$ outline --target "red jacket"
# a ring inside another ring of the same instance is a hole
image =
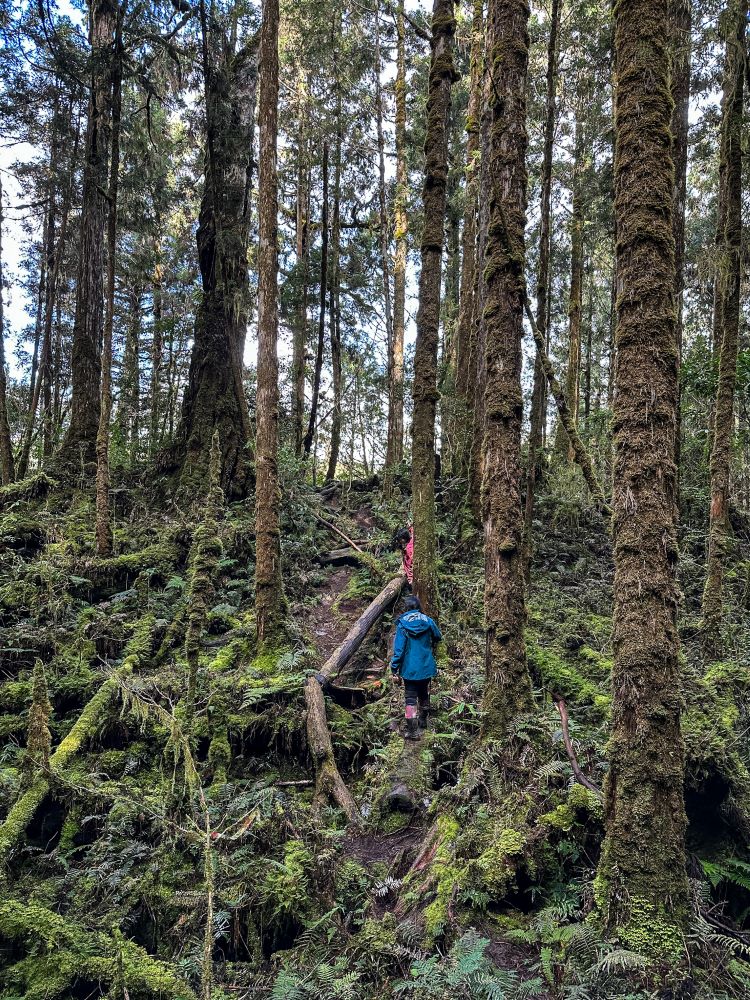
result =
[[[414,546],[413,535],[413,530],[410,526],[410,539],[403,553],[403,557],[402,566],[407,578],[407,582],[411,585],[413,582],[413,550]]]

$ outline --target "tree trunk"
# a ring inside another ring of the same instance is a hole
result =
[[[284,608],[281,569],[279,514],[278,440],[278,418],[279,398],[277,349],[278,327],[278,209],[277,152],[279,75],[278,41],[279,25],[279,0],[263,0],[260,57],[259,144],[258,337],[256,443],[256,532],[255,607],[259,645],[269,643],[281,630]]]
[[[67,462],[94,462],[100,414],[101,347],[103,332],[103,289],[105,228],[107,215],[107,164],[111,124],[111,75],[110,56],[117,16],[117,6],[114,0],[90,0],[91,73],[81,216],[81,224],[72,351],[72,391],[70,423],[61,449],[61,457]]]
[[[196,319],[189,373],[174,443],[158,459],[162,469],[180,469],[180,484],[186,492],[203,485],[207,474],[213,434],[218,429],[222,458],[221,485],[228,497],[244,494],[247,478],[247,447],[252,433],[242,381],[243,353],[247,322],[249,290],[247,256],[250,228],[250,187],[257,78],[257,34],[235,51],[234,39],[219,36],[219,28],[203,19],[202,29],[206,119],[205,181],[200,210],[197,242],[203,292]]]
[[[435,421],[437,399],[437,365],[442,261],[448,172],[447,136],[452,84],[456,76],[453,60],[453,41],[455,26],[454,0],[434,0],[432,25],[431,56],[426,114],[427,120],[425,147],[425,180],[423,192],[423,228],[414,368],[413,400],[412,491],[414,537],[414,588],[426,613],[435,617],[438,610],[437,562],[437,542],[434,487],[435,473]]]
[[[683,928],[690,911],[685,866],[684,754],[680,730],[680,686],[678,656],[676,563],[677,559],[674,445],[678,379],[676,337],[674,234],[672,226],[674,176],[670,132],[669,0],[633,0],[615,5],[615,208],[617,232],[617,357],[614,405],[614,646],[612,728],[609,746],[610,768],[605,784],[605,841],[594,891],[608,932],[616,934],[624,947],[677,961],[684,952]]]
[[[388,424],[384,484],[384,491],[387,496],[392,491],[393,468],[403,460],[404,346],[406,275],[408,240],[408,180],[406,138],[406,67],[405,44],[404,1],[400,0],[396,17],[397,45],[397,70],[395,84],[396,187],[394,203],[394,231],[395,247],[393,289],[393,320],[388,362],[389,390]]]
[[[460,177],[463,172],[460,126],[457,119],[452,114],[449,119],[450,144],[449,161],[450,166],[447,187],[447,245],[442,317],[442,342],[440,356],[440,418],[441,436],[439,452],[441,473],[450,475],[454,472],[457,426],[456,397],[456,356],[457,324],[459,307],[461,263],[461,214],[458,202]]]
[[[3,298],[4,292],[4,284],[2,250],[2,228],[3,224],[2,183],[0,178],[0,475],[3,487],[14,481],[15,477],[14,461],[8,413],[7,396],[7,384],[5,364],[4,308]]]
[[[729,513],[732,451],[734,436],[734,399],[736,387],[740,316],[740,291],[742,268],[742,146],[744,79],[746,60],[745,28],[748,10],[747,0],[731,0],[726,15],[726,35],[719,172],[719,203],[723,208],[716,266],[715,295],[716,299],[715,320],[721,325],[714,329],[714,342],[719,345],[718,380],[710,461],[711,500],[709,518],[707,575],[703,596],[703,645],[707,660],[722,657],[723,581],[731,545],[731,529]]]
[[[588,294],[587,300],[586,343],[583,396],[584,404],[584,419],[588,420],[591,412],[593,349],[593,338],[594,304],[593,300],[594,286],[594,269],[593,256],[589,256],[587,271]]]
[[[122,0],[118,7],[115,32],[114,47],[110,68],[111,76],[111,143],[110,170],[108,191],[106,308],[101,359],[101,399],[99,421],[96,439],[96,524],[95,528],[97,552],[101,557],[111,554],[113,541],[109,503],[110,472],[109,457],[110,425],[112,409],[112,367],[117,237],[117,213],[119,176],[122,73],[122,26],[126,11],[127,0]]]
[[[293,337],[292,382],[292,417],[295,455],[301,456],[303,448],[305,390],[305,356],[307,344],[308,302],[308,260],[310,180],[310,173],[308,160],[309,142],[307,135],[308,109],[308,94],[303,73],[299,72],[298,93],[299,117],[297,155],[296,230],[296,265],[302,281],[302,287],[299,294],[298,315]]]
[[[473,403],[475,386],[473,377],[476,353],[475,294],[477,262],[477,232],[480,138],[480,122],[482,91],[482,72],[484,29],[484,0],[474,0],[470,55],[469,100],[466,117],[466,131],[467,135],[466,156],[465,210],[462,237],[462,258],[456,343],[456,424],[458,431],[456,462],[456,473],[468,479],[472,437],[471,433]]]
[[[142,293],[140,288],[131,287],[128,292],[128,316],[125,346],[121,376],[117,420],[118,429],[123,445],[129,452],[130,461],[137,460],[140,408],[140,331],[142,315]]]
[[[328,469],[326,473],[326,482],[331,483],[336,477],[336,469],[339,463],[339,451],[341,447],[341,315],[339,302],[341,278],[340,271],[341,235],[341,99],[339,96],[338,118],[339,122],[339,130],[336,136],[336,160],[334,168],[333,199],[333,216],[331,230],[331,288],[329,294],[329,324],[331,337],[331,385],[333,392],[333,409],[331,415],[331,445],[328,457]]]
[[[488,7],[488,64],[492,69],[492,84],[489,94],[489,226],[485,251],[486,275],[484,437],[482,503],[485,556],[485,689],[482,724],[484,734],[503,739],[509,722],[532,707],[532,691],[524,643],[525,607],[522,539],[523,519],[520,494],[522,401],[521,379],[523,322],[525,292],[518,275],[523,266],[527,179],[526,168],[526,88],[528,65],[528,7],[525,0],[490,0]]]
[[[545,348],[548,340],[548,315],[551,243],[550,238],[553,142],[555,125],[558,47],[558,37],[562,0],[552,0],[547,56],[544,144],[541,183],[541,205],[539,259],[536,290],[536,322]],[[526,581],[530,579],[532,551],[532,529],[536,484],[541,475],[543,437],[547,405],[546,380],[540,356],[537,352],[535,359],[530,418],[530,431],[525,492],[524,523],[524,560]]]
[[[378,147],[378,201],[380,232],[380,254],[381,276],[383,287],[383,301],[387,348],[389,384],[392,377],[393,347],[393,317],[391,303],[389,251],[389,224],[386,195],[385,141],[383,126],[384,111],[381,81],[382,63],[380,37],[380,0],[376,0],[375,9],[375,37],[374,72],[377,139]]]
[[[674,205],[673,227],[675,240],[675,255],[676,275],[675,290],[677,313],[677,324],[676,331],[678,351],[678,364],[682,359],[683,319],[683,300],[685,281],[685,220],[689,134],[689,118],[691,55],[692,0],[673,0],[670,14],[672,26],[672,80],[671,87],[674,104],[671,123],[675,172],[673,195]],[[679,502],[679,479],[681,448],[681,392],[678,384],[677,429],[675,443],[676,453],[675,462],[678,473],[678,506]]]
[[[580,386],[582,297],[584,254],[583,231],[584,223],[583,182],[586,139],[583,117],[587,109],[586,87],[582,89],[576,115],[571,228],[571,273],[568,314],[569,321],[568,340],[568,355],[565,390],[569,410],[574,424],[578,424]],[[555,450],[560,456],[565,455],[570,463],[573,459],[572,449],[563,425],[558,421],[555,445]]]
[[[40,262],[36,301],[34,331],[34,342],[29,379],[29,403],[23,437],[16,469],[17,477],[21,481],[27,474],[34,432],[34,428],[40,389],[40,381],[39,362],[47,279],[47,264],[51,254],[49,249],[50,240],[54,241],[54,222],[50,233],[49,217],[45,227]],[[54,207],[50,213],[54,221]]]
[[[304,442],[304,456],[309,457],[315,437],[317,424],[317,415],[323,363],[328,265],[328,195],[329,151],[328,142],[324,140],[322,155],[322,204],[321,227],[321,255],[318,335],[311,398],[311,406],[307,431]]]
[[[152,290],[153,312],[151,356],[149,446],[150,454],[155,454],[159,441],[159,430],[161,414],[161,378],[163,347],[163,279],[161,255],[161,242],[157,241],[155,256],[155,262],[152,274]]]

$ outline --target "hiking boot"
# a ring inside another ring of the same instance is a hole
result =
[[[417,718],[410,718],[406,720],[406,726],[404,735],[404,739],[413,740],[419,740],[420,735]]]
[[[427,728],[428,724],[429,716],[429,709],[425,708],[420,711],[418,721],[419,728],[423,730]]]

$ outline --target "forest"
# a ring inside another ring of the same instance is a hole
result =
[[[0,1000],[740,1000],[750,997],[750,380],[748,0],[114,0],[0,0]]]

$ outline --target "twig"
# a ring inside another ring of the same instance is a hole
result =
[[[555,704],[560,716],[565,747],[576,779],[582,785],[601,797],[601,789],[584,774],[577,760],[570,736],[569,732],[567,708],[565,700],[561,698],[555,698]]]

